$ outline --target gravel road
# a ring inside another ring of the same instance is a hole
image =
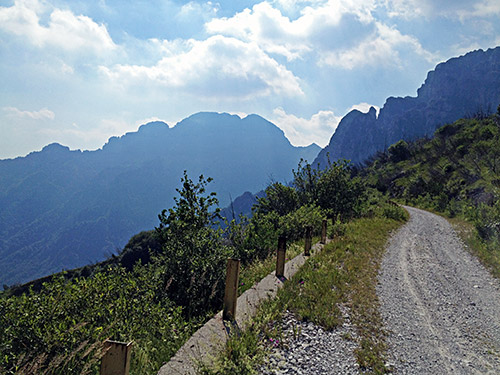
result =
[[[465,250],[465,246],[457,236],[448,222],[439,216],[414,208],[406,207],[410,214],[410,221],[397,232],[390,242],[382,263],[377,290],[381,305],[381,312],[388,335],[389,354],[388,365],[393,367],[395,374],[500,374],[500,284],[484,268],[478,261]]]

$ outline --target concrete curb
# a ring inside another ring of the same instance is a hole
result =
[[[191,337],[178,351],[173,358],[159,369],[158,375],[196,375],[199,362],[208,363],[216,357],[224,348],[233,324],[222,320],[222,311],[221,311],[196,332]],[[251,319],[255,314],[260,303],[266,299],[275,297],[279,288],[283,287],[283,281],[275,277],[274,271],[237,298],[236,324],[240,329],[245,330]],[[305,262],[308,257],[300,254],[285,264],[285,270],[284,275],[287,280],[291,278]],[[311,250],[311,256],[318,252],[323,248],[322,244],[316,243]]]

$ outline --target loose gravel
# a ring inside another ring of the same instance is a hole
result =
[[[350,322],[347,309],[342,309],[343,315],[343,324],[330,331],[326,331],[316,324],[297,320],[291,312],[286,311],[281,323],[285,339],[285,343],[271,342],[276,345],[272,350],[268,363],[260,368],[259,373],[265,375],[301,375],[312,374],[316,375],[353,374],[359,374],[359,367],[354,356],[354,351],[357,346],[356,339],[356,331]]]
[[[396,374],[500,374],[500,284],[484,268],[477,259],[468,253],[448,222],[439,216],[414,208],[406,207],[410,214],[410,221],[397,232],[390,242],[382,263],[377,291],[381,304],[381,312],[385,328],[388,332],[387,340],[389,349],[387,366],[392,367]]]

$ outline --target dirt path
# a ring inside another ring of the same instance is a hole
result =
[[[382,264],[377,291],[381,304],[381,312],[385,327],[388,331],[389,363],[397,374],[500,374],[500,284],[468,253],[448,222],[439,216],[413,208],[407,207],[411,217],[408,223],[391,239]]]

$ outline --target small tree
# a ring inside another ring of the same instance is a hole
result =
[[[267,187],[265,191],[266,196],[258,199],[258,203],[256,206],[256,211],[260,213],[266,214],[273,211],[282,216],[287,214],[297,209],[299,205],[299,197],[295,189],[277,182],[275,182]]]
[[[293,170],[294,179],[293,186],[296,190],[299,198],[300,205],[311,204],[315,202],[318,198],[317,183],[322,173],[323,172],[319,168],[313,168],[311,164],[307,163],[304,159],[301,159],[298,166],[297,171]]]
[[[317,183],[317,205],[324,210],[329,218],[335,218],[339,215],[343,218],[348,218],[355,215],[364,197],[365,187],[359,177],[352,178],[349,166],[349,162],[345,160],[341,160],[336,162],[330,162],[328,166],[322,173]]]
[[[189,179],[185,170],[182,180],[182,189],[177,189],[180,196],[175,198],[175,206],[168,210],[163,210],[159,216],[160,224],[156,229],[163,252],[157,260],[164,264],[165,272],[164,279],[165,289],[169,297],[178,304],[184,306],[187,316],[193,316],[208,310],[206,308],[217,308],[221,303],[223,292],[223,285],[226,259],[231,255],[231,249],[223,245],[220,229],[214,229],[215,220],[219,217],[219,209],[211,210],[212,206],[217,205],[218,201],[214,193],[206,194],[206,186],[212,179],[201,176],[196,184]]]
[[[408,144],[403,140],[401,140],[396,143],[390,146],[388,149],[390,160],[396,163],[400,161],[407,160],[411,155]]]

